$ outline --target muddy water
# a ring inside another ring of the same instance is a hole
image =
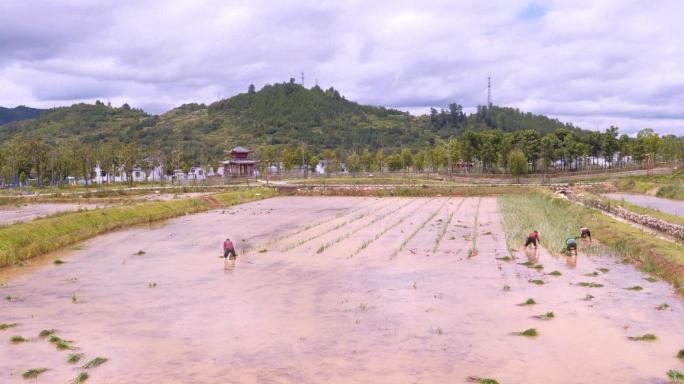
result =
[[[653,196],[638,194],[616,193],[609,193],[604,195],[609,198],[615,200],[623,200],[630,203],[667,213],[668,213],[684,217],[684,201],[661,198]]]
[[[45,382],[66,382],[80,371],[66,363],[66,355],[36,336],[41,329],[54,328],[90,358],[101,356],[112,359],[90,373],[94,383],[162,382],[167,383],[352,383],[459,383],[471,375],[488,376],[506,383],[664,383],[667,369],[684,370],[684,364],[673,356],[684,346],[684,307],[663,282],[648,283],[642,274],[610,257],[553,258],[542,249],[528,254],[545,267],[541,272],[518,264],[528,257],[519,251],[515,263],[496,260],[508,254],[494,198],[370,199],[337,197],[333,198],[277,198],[172,220],[163,226],[115,232],[84,243],[84,249],[57,255],[69,263],[57,267],[36,262],[33,266],[0,274],[9,284],[0,294],[17,296],[20,301],[0,303],[0,323],[17,322],[20,326],[0,333],[4,340],[15,334],[32,337],[28,344],[0,343],[0,382],[22,382],[18,374],[32,367],[50,368],[40,379]],[[235,239],[240,249],[248,249],[233,266],[218,258],[221,240],[227,235]],[[533,326],[541,333],[534,340],[510,334]],[[633,342],[627,336],[656,333],[657,342]],[[546,322],[530,316],[553,310],[557,318]],[[583,280],[604,284],[604,288],[584,288],[576,285]],[[532,296],[539,304],[527,308],[515,305]],[[584,275],[604,266],[611,270],[594,278]],[[653,308],[666,301],[671,307],[660,312]],[[527,281],[539,278],[548,283],[539,287]],[[639,292],[622,289],[637,284],[645,288]],[[591,301],[581,300],[588,292],[596,297]],[[559,270],[560,278],[543,274]]]
[[[92,204],[59,203],[49,204],[42,204],[35,204],[23,205],[18,207],[14,206],[0,206],[0,225],[8,225],[17,222],[32,220],[32,219],[45,216],[61,212],[81,210],[100,208],[100,205]]]

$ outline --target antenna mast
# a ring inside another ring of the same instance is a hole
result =
[[[491,95],[491,77],[488,77],[487,96],[487,106],[490,107],[492,106]]]

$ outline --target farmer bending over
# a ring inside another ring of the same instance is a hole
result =
[[[575,238],[573,237],[569,237],[571,238],[566,239],[566,251],[571,257],[572,255],[573,250],[576,257],[577,255],[577,243]]]
[[[539,235],[537,230],[535,230],[529,234],[524,246],[526,249],[530,244],[534,245],[535,249],[537,248],[537,243],[540,243]]]
[[[230,255],[230,260],[235,260],[237,256],[234,247],[234,243],[233,245],[232,241],[228,238],[227,237],[223,244],[224,254],[224,258],[228,258],[229,253]]]
[[[583,239],[588,238],[590,243],[592,242],[591,234],[590,229],[586,227],[582,227],[581,229],[580,227],[581,237]]]

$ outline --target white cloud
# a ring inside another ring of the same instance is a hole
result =
[[[618,0],[589,1],[494,1],[475,4],[468,1],[341,1],[326,4],[304,0],[287,2],[273,1],[104,1],[72,0],[58,3],[35,0],[7,0],[0,5],[0,106],[24,104],[45,107],[99,99],[130,103],[157,112],[188,102],[209,102],[244,91],[248,86],[284,81],[305,72],[307,86],[317,78],[322,87],[334,86],[349,98],[364,103],[398,107],[416,112],[456,102],[471,110],[486,101],[486,78],[492,75],[494,103],[550,115],[592,129],[616,125],[629,133],[648,126],[665,133],[684,134],[684,24],[679,20],[684,4],[675,0],[653,0],[645,7],[642,2]]]

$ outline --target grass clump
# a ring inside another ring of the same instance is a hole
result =
[[[605,285],[597,283],[589,282],[580,282],[576,284],[582,287],[596,288],[600,288],[604,286]]]
[[[471,376],[469,377],[468,378],[469,382],[477,384],[499,384],[497,380],[490,378],[485,378],[477,376]]]
[[[18,324],[16,323],[0,323],[0,331],[4,331],[4,330],[18,326]]]
[[[87,363],[81,368],[85,369],[89,369],[94,368],[103,364],[109,360],[106,358],[100,357],[96,357]]]
[[[57,336],[53,335],[49,337],[49,342],[53,343],[58,350],[73,350],[77,349],[77,348],[69,344],[72,341],[64,340]]]
[[[27,379],[35,379],[41,374],[48,370],[46,369],[48,368],[33,368],[35,369],[30,369],[22,373],[22,378]]]
[[[628,337],[629,340],[636,341],[653,341],[657,340],[657,339],[656,335],[652,334],[643,334],[645,335],[637,336],[632,336]]]
[[[39,333],[39,337],[41,338],[45,338],[54,334],[57,331],[54,329],[44,329]]]
[[[670,307],[669,304],[665,303],[663,303],[656,306],[655,309],[661,311],[666,309]]]
[[[30,341],[22,336],[16,335],[11,337],[10,338],[10,342],[14,344],[18,344]]]
[[[84,354],[82,353],[73,353],[75,354],[70,354],[67,359],[68,363],[72,364],[76,364],[77,363],[83,358]]]
[[[60,265],[66,263],[63,260],[59,259],[55,259],[53,262],[54,265]]]
[[[18,297],[9,295],[7,295],[6,297],[5,295],[5,300],[9,302],[14,302],[18,301]]]
[[[608,268],[602,267],[600,268],[597,269],[597,270],[605,274],[606,272],[607,274],[610,270]]]
[[[139,256],[147,254],[146,253],[146,252],[142,250],[140,250],[135,253],[133,254]]]
[[[495,259],[507,262],[513,261],[511,260],[513,259],[509,256],[506,256],[502,257],[498,257]]]
[[[546,283],[543,280],[539,279],[530,279],[532,280],[528,280],[528,282],[537,285],[543,285]]]
[[[563,274],[559,271],[555,270],[549,273],[547,273],[547,275],[554,276],[556,276],[557,277],[562,275]]]
[[[624,288],[625,290],[640,291],[644,288],[642,287],[637,285],[633,285],[635,286],[632,286]]]
[[[80,384],[85,383],[88,379],[89,378],[89,374],[86,372],[82,372],[73,380],[72,380],[71,384]]]
[[[653,283],[658,281],[659,280],[653,277],[650,276],[646,277],[643,279],[649,282]]]
[[[670,379],[673,383],[680,383],[684,382],[684,374],[674,369],[670,369],[667,374]]]
[[[581,300],[587,301],[591,301],[594,297],[594,296],[590,294],[586,294],[586,296]]]
[[[680,349],[678,352],[677,357],[680,359],[684,359],[684,349]]]
[[[524,306],[535,305],[537,304],[535,300],[532,298],[528,298],[526,301],[518,304],[520,306]]]
[[[538,319],[543,320],[550,320],[554,318],[555,318],[555,316],[554,312],[549,312],[539,315],[535,315],[532,317]]]
[[[502,288],[503,291],[507,292],[511,290],[511,287],[508,285],[504,285]]]
[[[535,328],[529,328],[521,332],[516,332],[515,335],[529,337],[534,337],[538,336],[539,333],[538,332]]]
[[[584,274],[584,276],[593,277],[599,276],[599,273],[595,271],[590,273]]]

